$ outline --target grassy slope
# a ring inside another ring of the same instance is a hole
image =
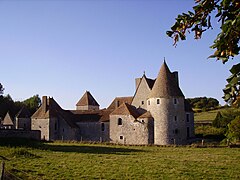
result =
[[[7,169],[16,175],[24,179],[112,179],[157,179],[162,178],[169,179],[212,179],[216,178],[227,179],[240,179],[240,148],[202,148],[180,147],[164,147],[124,146],[97,145],[85,144],[63,143],[54,143],[48,145],[47,150],[24,148],[30,155],[18,155],[19,148],[15,148],[0,146],[0,157],[5,159]]]
[[[214,120],[216,116],[219,111],[224,113],[225,111],[230,110],[237,110],[233,108],[222,108],[224,109],[219,109],[205,112],[195,113],[194,112],[194,117],[195,121],[212,121]]]

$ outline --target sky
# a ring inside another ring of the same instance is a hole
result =
[[[226,86],[226,78],[230,76],[229,68],[236,62],[236,58],[223,65],[220,61],[206,58],[214,52],[210,47],[219,31],[217,22],[213,22],[215,28],[206,32],[201,40],[194,40],[193,34],[189,34],[186,41],[178,43],[177,47],[173,47],[173,40],[166,35],[166,31],[173,25],[178,14],[192,10],[195,0],[72,0],[0,0],[0,82],[5,87],[4,95],[10,94],[13,99],[21,101],[37,94],[41,97],[44,95],[52,97],[65,109],[75,109],[75,105],[82,96],[86,90],[90,91],[102,108],[107,107],[115,97],[128,96],[133,96],[135,91],[135,78],[141,77],[145,71],[147,77],[155,79],[165,58],[170,70],[179,72],[180,86],[186,98],[206,96],[216,98],[224,105],[222,89]]]

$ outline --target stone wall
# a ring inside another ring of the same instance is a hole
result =
[[[149,137],[149,126],[148,119],[144,119],[146,120],[143,122],[139,120],[136,120],[133,116],[129,115],[110,115],[110,142],[122,144],[137,144],[139,145],[144,144],[148,144],[152,141]],[[122,125],[118,125],[119,118],[123,119],[122,120]]]
[[[41,138],[41,132],[37,130],[26,131],[22,130],[7,130],[1,129],[0,131],[0,135],[1,139],[3,137],[10,137],[25,138],[29,139],[40,140]]]
[[[16,129],[29,130],[31,130],[31,118],[16,118],[16,124],[15,122]]]
[[[41,131],[41,138],[42,140],[46,140],[48,141],[50,140],[49,131],[49,125],[50,127],[49,119],[38,119],[32,118],[32,122],[31,127],[32,130],[37,130]]]
[[[148,104],[148,109],[151,113],[154,119],[154,144],[163,145],[174,144],[185,144],[186,142],[187,136],[186,123],[186,119],[184,107],[184,98],[150,98]],[[177,103],[175,104],[173,99],[177,99]],[[157,99],[159,99],[159,104],[157,104]]]
[[[76,110],[99,110],[99,106],[87,105],[85,106],[76,106]]]

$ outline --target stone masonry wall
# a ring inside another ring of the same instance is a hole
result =
[[[25,138],[29,139],[40,140],[41,138],[41,132],[37,130],[32,131],[18,130],[7,130],[1,129],[0,132],[0,136],[1,138],[6,137],[10,137]]]
[[[31,129],[34,130],[40,130],[41,132],[41,139],[44,140],[48,140],[46,141],[50,140],[49,137],[49,128],[50,124],[49,123],[49,119],[37,119],[33,118],[32,121]]]
[[[149,120],[145,119],[146,122],[138,121],[140,120],[135,120],[135,118],[130,115],[110,115],[110,142],[122,144],[139,144],[137,145],[144,144],[149,144],[149,136],[148,121]],[[121,118],[122,120],[122,125],[118,125],[118,119]]]

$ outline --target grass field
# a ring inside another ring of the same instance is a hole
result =
[[[48,143],[38,147],[33,148],[27,147],[17,148],[1,145],[0,148],[0,160],[5,159],[7,171],[23,179],[240,179],[240,148],[205,148],[183,147],[167,147],[145,146],[123,146],[111,145],[89,144],[67,143]]]

